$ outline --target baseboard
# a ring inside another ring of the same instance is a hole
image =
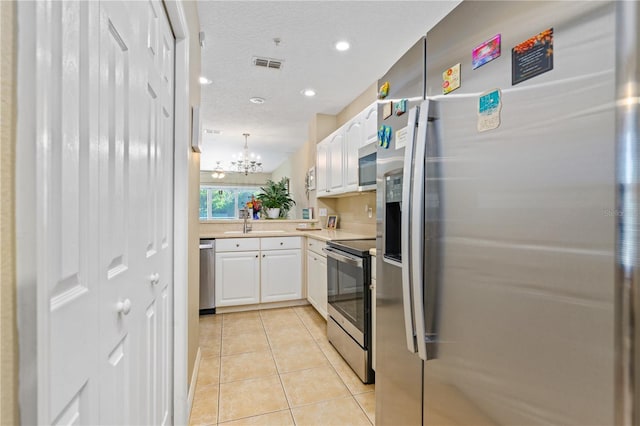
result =
[[[199,369],[201,358],[201,352],[200,347],[198,347],[190,384],[188,393],[187,406],[188,404],[187,411],[188,414],[187,419],[188,423],[190,416],[196,389],[196,385]]]
[[[223,307],[216,307],[216,313],[218,314],[258,310],[300,306],[309,305],[309,302],[305,299],[298,299],[296,300],[285,301],[277,302],[263,303],[248,305],[243,305]]]

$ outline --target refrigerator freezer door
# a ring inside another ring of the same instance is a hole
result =
[[[613,425],[614,335],[614,139],[615,130],[614,103],[615,4],[610,2],[463,2],[427,35],[427,96],[437,98],[436,129],[439,153],[426,164],[437,164],[440,175],[427,177],[441,183],[440,273],[437,357],[424,363],[424,424],[429,425],[499,425],[516,424]],[[511,48],[552,26],[554,69],[513,86],[511,79]],[[503,109],[498,129],[478,132],[478,95],[495,88],[501,89]],[[502,56],[472,71],[470,50],[497,33],[502,35]],[[442,72],[457,63],[461,63],[461,88],[442,96]]]
[[[402,172],[405,148],[396,145],[396,132],[408,125],[408,113],[399,116],[393,115],[383,121],[382,104],[379,104],[378,119],[378,127],[383,124],[393,127],[394,136],[388,149],[377,148],[377,224],[377,293],[376,318],[377,326],[376,383],[376,425],[420,425],[422,421],[422,362],[417,355],[408,351],[406,333],[414,333],[405,327],[404,310],[402,287],[402,268],[383,260],[384,256],[385,238],[384,231],[385,193],[384,178],[391,174]],[[424,39],[420,39],[381,79],[379,83],[390,82],[389,96],[384,101],[407,99],[407,110],[416,107],[422,102],[424,94],[425,50]]]

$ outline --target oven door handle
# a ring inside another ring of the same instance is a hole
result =
[[[322,251],[327,254],[327,256],[332,258],[338,261],[343,262],[356,267],[361,268],[363,267],[363,262],[361,258],[355,258],[341,254],[337,253],[336,251],[329,248],[323,248]]]

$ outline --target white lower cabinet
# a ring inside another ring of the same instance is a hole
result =
[[[327,265],[326,256],[310,251],[307,252],[307,299],[322,316],[326,319],[327,317]]]
[[[311,238],[307,238],[307,299],[322,316],[327,320],[327,263],[326,256],[321,249],[327,244]]]
[[[301,249],[294,250],[271,250],[262,252],[261,265],[261,302],[271,302],[300,299],[302,297],[301,268]]]
[[[221,307],[245,305],[302,299],[302,265],[300,237],[280,237],[268,238],[248,238],[222,239],[216,243],[215,280],[216,307]]]
[[[248,252],[226,252],[216,253],[215,285],[216,301],[216,306],[230,306],[260,303],[260,266],[259,251],[250,251]]]

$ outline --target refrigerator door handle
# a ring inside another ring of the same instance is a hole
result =
[[[412,202],[411,215],[411,245],[410,249],[411,257],[411,276],[413,303],[413,322],[415,327],[417,350],[419,357],[423,360],[427,361],[427,352],[425,340],[425,324],[424,295],[423,291],[425,255],[424,247],[425,235],[425,197],[426,185],[425,176],[427,135],[427,131],[429,112],[429,100],[425,100],[420,106],[416,141],[414,151],[414,182],[411,197]]]
[[[411,212],[411,208],[413,204],[411,197],[413,163],[416,130],[419,111],[419,107],[415,107],[409,110],[407,144],[405,147],[405,153],[403,173],[403,182],[402,197],[403,203],[401,215],[401,242],[402,264],[402,278],[403,308],[407,348],[412,354],[417,352],[416,344],[413,309],[413,300],[411,292],[411,249],[410,241],[412,233]]]

